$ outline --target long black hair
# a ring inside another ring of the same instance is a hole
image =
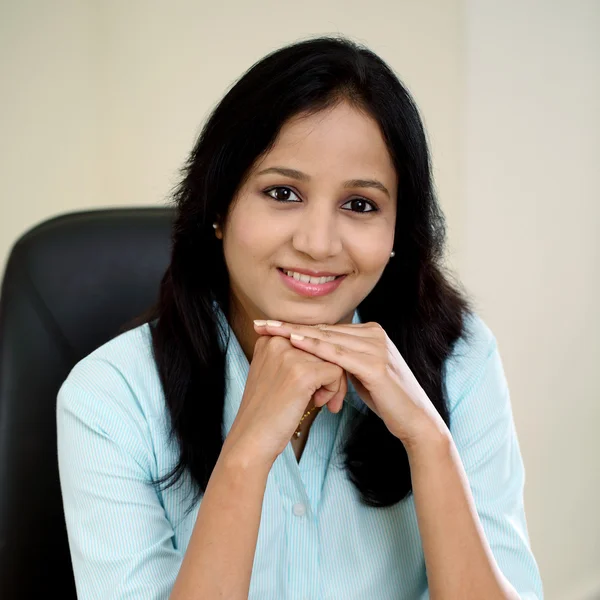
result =
[[[180,448],[179,462],[162,481],[172,485],[187,471],[197,487],[197,498],[204,492],[223,445],[222,429],[225,392],[225,351],[219,343],[220,331],[214,307],[215,301],[229,319],[229,279],[221,244],[214,234],[212,223],[227,214],[231,202],[255,161],[271,148],[284,122],[300,114],[315,114],[345,100],[377,120],[398,174],[398,187],[394,255],[375,287],[358,308],[362,320],[379,322],[399,350],[442,418],[449,425],[442,365],[465,330],[465,319],[470,309],[469,300],[442,265],[445,237],[445,221],[434,194],[429,153],[422,123],[410,94],[383,60],[370,50],[346,38],[337,36],[303,40],[273,52],[252,66],[228,91],[208,118],[182,170],[182,179],[174,193],[176,216],[173,229],[171,262],[161,284],[159,299],[151,318],[154,354],[171,420],[172,433]],[[344,443],[345,470],[366,504],[379,507],[394,505],[413,490],[405,447],[373,412],[359,417]]]

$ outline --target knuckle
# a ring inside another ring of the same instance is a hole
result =
[[[268,343],[268,338],[265,336],[259,336],[255,343],[255,348],[254,346],[255,351],[264,351]]]
[[[298,363],[298,350],[288,343],[285,347],[282,346],[278,349],[283,363],[286,364],[293,365]]]
[[[291,345],[287,339],[280,336],[273,336],[268,339],[268,344],[270,349],[275,352],[281,352],[291,347]]]
[[[290,360],[290,356],[288,354],[287,361],[288,367],[290,375],[295,379],[298,379],[304,376],[305,368],[304,364],[297,361]]]
[[[344,373],[345,372],[343,368],[336,364],[324,362],[323,365],[327,369],[327,373],[331,376],[341,379]]]
[[[333,334],[333,332],[327,329],[327,325],[318,325],[317,328],[322,336],[325,338],[331,338]]]
[[[385,331],[382,326],[378,323],[374,322],[370,322],[368,325],[371,332],[378,340],[382,341],[387,339],[387,335]]]
[[[289,366],[289,373],[291,378],[294,383],[300,384],[304,382],[311,375],[307,369],[305,364],[297,361],[296,361]]]

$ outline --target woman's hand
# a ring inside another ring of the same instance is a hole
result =
[[[293,346],[340,367],[347,372],[359,396],[384,422],[391,433],[400,439],[407,448],[430,432],[447,432],[446,426],[402,356],[380,325],[376,323],[325,325],[310,326],[287,323],[276,325],[277,321],[255,322],[255,330],[262,335],[267,334],[288,339]]]
[[[242,454],[250,460],[273,462],[284,449],[292,437],[311,400],[317,408],[328,404],[330,412],[339,412],[348,388],[344,368],[295,347],[289,340],[280,336],[261,335],[256,343],[240,408],[225,442],[228,449],[241,449]]]

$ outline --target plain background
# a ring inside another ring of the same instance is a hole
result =
[[[477,310],[496,335],[505,364],[527,476],[526,505],[530,536],[549,600],[600,599],[600,370],[600,318],[598,314],[600,245],[600,2],[596,0],[423,0],[375,0],[231,1],[53,0],[0,1],[0,187],[0,268],[17,236],[43,219],[72,210],[109,206],[160,205],[166,201],[205,117],[232,83],[256,61],[278,46],[323,33],[342,33],[368,45],[385,59],[413,93],[422,113],[431,143],[438,194],[449,226],[448,261],[476,300]]]

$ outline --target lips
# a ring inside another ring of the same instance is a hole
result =
[[[277,267],[285,273],[288,272],[296,272],[300,274],[307,275],[313,277],[332,277],[330,276],[340,277],[345,274],[342,274],[334,272],[318,271],[294,267]]]
[[[329,274],[327,275],[323,274],[321,275],[307,274],[292,270],[288,270],[279,268],[279,271],[288,277],[294,278],[296,281],[300,281],[307,284],[316,285],[321,285],[333,281],[343,275]]]
[[[345,275],[337,276],[334,280],[323,283],[313,283],[300,281],[287,275],[283,270],[277,269],[282,281],[286,286],[289,289],[295,293],[307,297],[313,297],[324,296],[331,293],[339,287],[346,277]]]

